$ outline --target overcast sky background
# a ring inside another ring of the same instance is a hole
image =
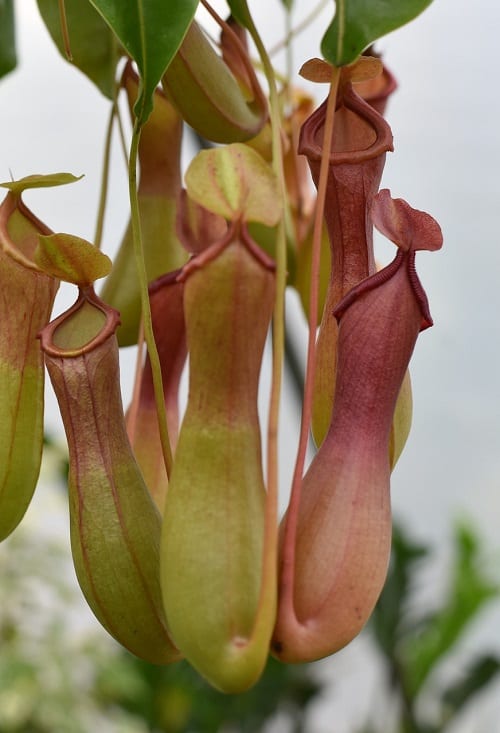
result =
[[[423,592],[434,598],[442,585],[453,519],[464,514],[471,518],[484,536],[490,565],[500,578],[500,332],[499,243],[500,187],[498,173],[500,161],[499,124],[500,99],[494,54],[500,22],[500,6],[493,0],[437,0],[416,20],[377,44],[400,85],[386,113],[394,134],[395,152],[388,155],[382,185],[415,207],[428,211],[442,224],[445,245],[440,253],[419,253],[416,266],[428,295],[435,326],[421,335],[411,365],[414,395],[414,420],[409,443],[392,477],[393,512],[410,528],[416,538],[436,544],[437,560]],[[34,0],[17,2],[19,68],[0,82],[0,181],[36,173],[67,171],[86,177],[78,183],[58,189],[29,192],[25,197],[29,206],[55,231],[67,231],[92,240],[99,188],[103,140],[109,104],[82,74],[61,60],[41,22]],[[335,658],[345,672],[328,705],[336,705],[336,733],[351,732],[353,716],[360,715],[362,706],[356,704],[357,654],[365,651],[362,640]],[[128,204],[125,168],[119,148],[115,145],[104,243],[109,254],[115,251],[126,225]],[[283,24],[279,0],[250,1],[263,36],[272,41],[282,36]],[[319,41],[331,13],[330,7],[296,43],[293,61],[297,70],[307,58],[319,55]],[[473,630],[470,647],[487,646],[500,653],[500,612],[493,607]],[[467,731],[497,731],[500,703],[492,693],[481,715]],[[293,437],[287,432],[282,448],[284,485],[293,464]],[[48,427],[60,431],[55,402],[49,391],[47,399]],[[295,0],[297,22],[311,10],[311,2]],[[282,413],[288,425],[293,419],[293,400],[288,396]],[[57,312],[72,301],[72,293],[65,289],[57,305]],[[125,365],[124,391],[130,388],[131,370]],[[354,704],[338,706],[341,690]],[[317,719],[315,733],[330,730]],[[215,4],[222,11],[223,1]]]

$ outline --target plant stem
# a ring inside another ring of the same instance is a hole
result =
[[[135,375],[132,395],[127,418],[127,430],[129,434],[129,438],[134,441],[136,437],[136,433],[137,419],[140,401],[140,396],[144,362],[144,348],[145,344],[144,335],[144,324],[143,319],[141,319],[139,331],[137,353],[136,358]]]
[[[283,47],[287,46],[290,42],[292,40],[305,30],[311,24],[327,5],[331,3],[331,0],[320,0],[316,7],[296,26],[287,30],[286,37],[269,49],[268,53],[270,57],[281,51]]]
[[[285,36],[286,66],[286,78],[287,102],[290,102],[291,95],[290,84],[293,66],[293,51],[291,41],[292,36],[291,17],[291,10],[287,8],[285,11]]]
[[[401,727],[402,733],[420,733],[421,730],[415,714],[415,701],[411,694],[407,690],[404,679],[404,667],[393,650],[392,652],[385,652],[387,659],[392,686],[399,700],[401,712]]]
[[[134,250],[138,278],[140,288],[144,336],[150,358],[160,438],[167,476],[170,476],[172,465],[172,452],[168,432],[161,369],[158,353],[153,332],[148,290],[147,272],[145,267],[137,187],[137,170],[138,148],[142,126],[135,120],[131,143],[129,161],[129,190]]]
[[[287,258],[285,229],[287,202],[283,164],[281,138],[281,118],[278,93],[274,71],[269,56],[250,14],[246,0],[241,1],[241,11],[245,18],[245,25],[251,36],[261,60],[269,89],[272,142],[273,169],[276,175],[284,211],[276,230],[276,294],[273,314],[272,343],[272,372],[267,435],[267,490],[261,592],[259,602],[259,608],[266,608],[275,603],[277,564],[278,476],[278,428],[284,356],[284,306],[286,282]],[[266,627],[259,628],[258,620],[262,617],[265,624],[265,613],[257,615],[257,621],[251,635],[256,638],[266,631]],[[214,15],[206,0],[202,0],[203,4]]]
[[[336,100],[340,74],[340,69],[333,67],[327,107],[323,144],[323,154],[321,163],[314,223],[311,268],[311,282],[309,312],[309,329],[304,392],[299,442],[291,489],[291,494],[287,514],[283,546],[282,571],[282,585],[289,589],[291,609],[293,607],[293,586],[295,551],[295,538],[303,473],[308,443],[312,409],[315,363],[317,314],[319,298],[318,290],[323,217],[329,168],[329,160],[332,143]]]
[[[117,121],[124,156],[125,164],[128,168],[128,159],[127,150],[118,103],[118,99],[121,87],[120,83],[115,83],[112,105],[107,127],[105,141],[100,192],[94,239],[94,245],[100,250],[102,239],[109,181],[109,174],[113,123]],[[117,42],[113,35],[113,55],[118,58]]]
[[[285,296],[287,259],[285,225],[287,199],[283,165],[281,137],[281,119],[278,93],[273,68],[267,50],[248,12],[248,29],[260,56],[269,88],[273,167],[277,178],[283,205],[283,216],[278,224],[276,238],[276,296],[273,317],[272,364],[272,374],[267,435],[267,472],[268,500],[273,506],[273,520],[277,524],[278,468],[278,430],[284,355],[285,327]]]
[[[118,129],[120,142],[123,154],[124,160],[126,165],[128,165],[127,143],[126,142],[125,133],[122,118],[118,104],[116,102],[116,118]]]
[[[94,238],[94,245],[99,249],[101,248],[108,189],[109,181],[110,156],[113,126],[116,114],[116,98],[112,104],[107,126],[105,140],[100,191]]]

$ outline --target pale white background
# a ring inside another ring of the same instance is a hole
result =
[[[500,459],[499,314],[500,309],[498,224],[500,208],[498,117],[500,104],[495,51],[500,20],[500,7],[492,0],[436,0],[421,17],[378,43],[401,86],[389,104],[387,116],[394,132],[395,152],[388,157],[382,185],[414,206],[431,212],[442,224],[446,244],[440,253],[418,255],[417,269],[429,296],[435,327],[421,335],[412,363],[415,410],[411,439],[393,477],[392,497],[395,515],[411,529],[415,537],[436,546],[436,561],[422,582],[422,599],[438,599],[445,582],[452,523],[457,516],[470,516],[485,538],[488,566],[500,578]],[[66,188],[27,193],[26,201],[51,228],[92,239],[100,179],[100,161],[109,105],[83,76],[59,58],[40,20],[34,0],[17,2],[19,68],[0,82],[0,179],[65,170],[86,178]],[[332,691],[311,716],[312,733],[351,733],[367,713],[376,714],[381,703],[376,701],[380,676],[365,638],[318,667],[332,680]],[[112,181],[104,241],[107,252],[115,252],[127,220],[127,192],[124,162],[116,145],[112,163]],[[463,651],[464,659],[471,650],[486,649],[500,653],[500,607],[490,608],[473,628]],[[455,731],[500,732],[500,703],[497,686]],[[250,4],[263,35],[270,41],[282,37],[283,19],[278,0],[252,0]],[[285,390],[282,485],[285,495],[295,446],[293,397]],[[319,55],[319,41],[334,3],[295,45],[294,66],[297,70],[308,57]],[[66,531],[64,515],[51,504],[45,505],[44,523]],[[51,430],[61,430],[54,399],[48,389],[47,425]],[[132,377],[128,354],[124,355],[124,395],[128,394]],[[312,3],[296,0],[296,22],[310,11]],[[304,333],[292,296],[289,311],[296,320],[300,344]],[[72,291],[65,289],[57,304],[58,312],[71,301]],[[27,518],[31,522],[40,504],[35,503]],[[215,4],[223,12],[223,1]]]

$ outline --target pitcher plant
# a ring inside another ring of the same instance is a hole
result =
[[[224,20],[208,0],[118,3],[113,0],[37,0],[40,15],[61,55],[86,75],[110,104],[94,242],[46,227],[22,202],[25,190],[75,181],[70,174],[33,175],[1,185],[8,190],[0,209],[0,457],[0,540],[10,535],[26,513],[39,476],[43,442],[44,362],[59,405],[69,452],[69,535],[76,574],[84,596],[102,627],[130,652],[153,664],[171,664],[183,656],[215,689],[240,694],[256,683],[271,653],[286,662],[311,661],[333,653],[350,642],[365,625],[384,585],[391,542],[390,477],[409,434],[412,398],[407,368],[420,331],[432,324],[426,296],[415,271],[415,252],[440,248],[443,239],[437,221],[379,187],[393,136],[383,110],[397,83],[372,46],[378,38],[415,18],[431,0],[374,3],[338,2],[313,59],[302,59],[301,75],[328,90],[323,104],[295,76],[292,48],[298,33],[288,18],[286,69],[280,68],[258,30],[250,0],[226,0]],[[300,426],[288,425],[286,456],[280,455],[282,388],[291,324],[285,303],[287,287],[298,293],[308,324]],[[128,174],[129,207],[123,211],[124,235],[104,227],[113,142],[118,132]],[[287,510],[279,522],[280,459],[291,460],[298,444]],[[399,250],[391,264],[377,266],[372,227],[376,226]],[[136,380],[123,410],[119,354],[136,360]],[[12,70],[12,29],[0,32],[0,75]],[[55,295],[61,280],[79,289],[74,304],[62,313]],[[306,448],[312,433],[317,451],[306,469]],[[283,12],[290,14],[293,3],[282,0]],[[114,265],[106,255],[116,246]],[[95,282],[105,278],[97,296]]]

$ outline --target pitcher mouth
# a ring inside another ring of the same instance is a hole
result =
[[[329,157],[330,164],[335,165],[365,162],[393,149],[393,139],[391,130],[385,119],[355,92],[351,83],[346,83],[338,97],[333,137],[333,148]],[[327,101],[325,100],[302,126],[299,140],[298,153],[305,155],[312,161],[320,161],[323,156],[323,139]]]
[[[80,290],[78,298],[72,307],[46,326],[39,334],[42,350],[49,356],[59,358],[68,358],[77,357],[89,352],[104,342],[115,333],[116,329],[120,323],[120,317],[118,311],[105,304],[95,293],[91,286]],[[101,317],[96,323],[95,335],[91,335],[80,344],[64,347],[60,335],[61,329],[66,325],[72,317],[77,315],[82,309],[89,306],[94,309]]]

